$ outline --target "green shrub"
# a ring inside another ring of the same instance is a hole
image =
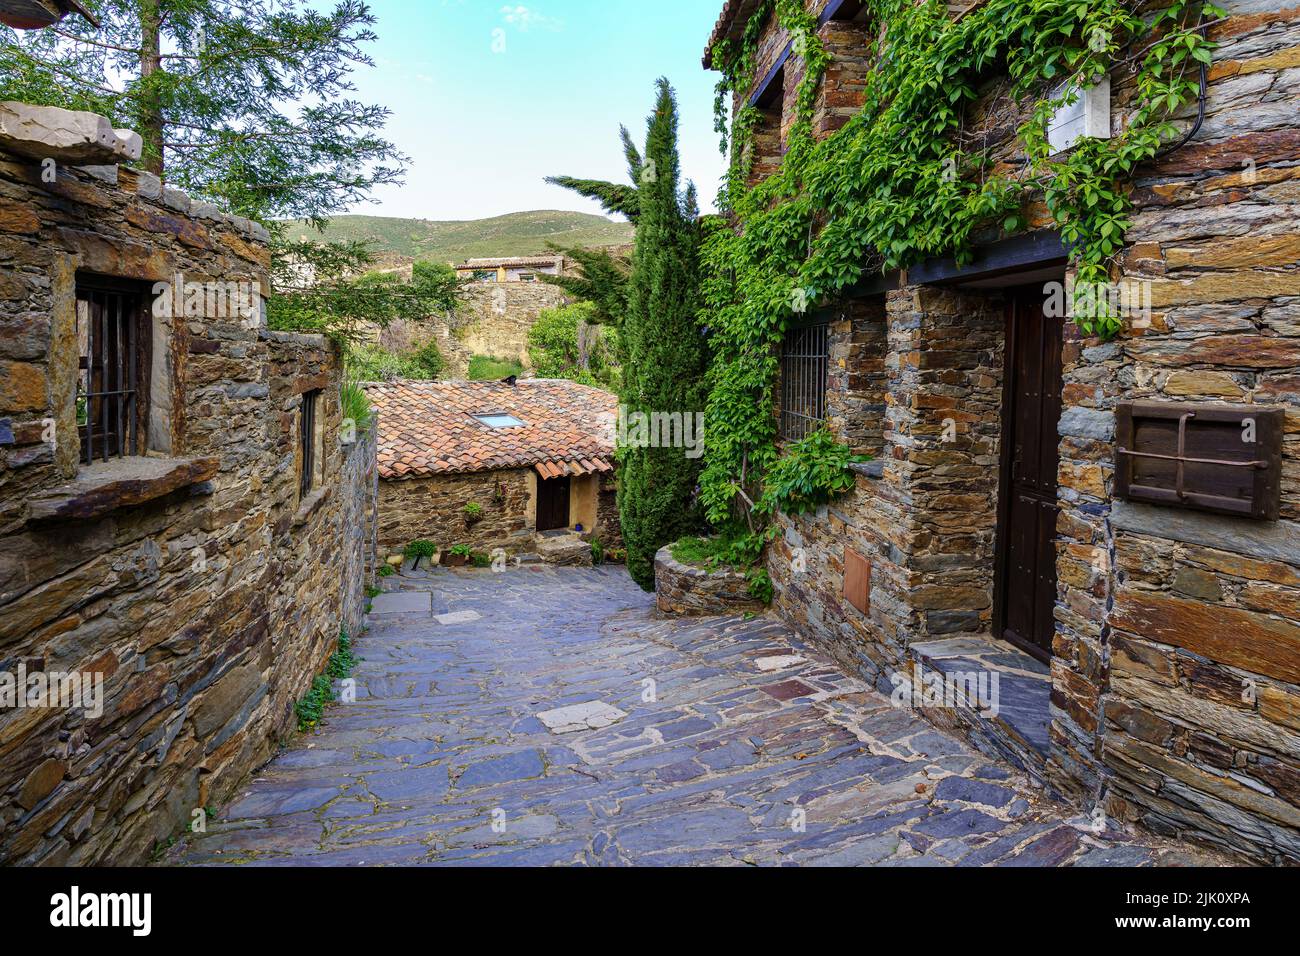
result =
[[[305,732],[318,726],[324,714],[325,706],[334,699],[332,684],[329,678],[324,675],[318,675],[313,681],[310,690],[295,706],[300,731]]]
[[[332,678],[338,680],[346,679],[350,676],[358,661],[353,652],[353,645],[350,636],[344,631],[340,635],[336,652],[331,657],[327,671],[327,675]]]
[[[483,569],[490,568],[492,564],[492,559],[488,554],[481,552],[474,552],[471,556],[471,564],[476,568]]]
[[[425,540],[416,540],[407,545],[404,551],[404,555],[407,559],[426,558],[431,558],[438,554],[438,547],[432,542]]]
[[[396,575],[397,571],[390,565],[384,564],[380,566],[377,572],[378,577],[385,578]]]
[[[592,303],[583,302],[544,310],[528,332],[528,348],[530,360],[538,377],[549,379],[567,379],[594,386],[613,389],[617,387],[619,376],[614,363],[612,343],[617,333],[613,328],[596,326],[596,308]],[[579,341],[579,326],[584,323],[588,326],[588,348],[585,367]]]
[[[746,572],[747,584],[747,590],[751,597],[766,604],[770,604],[774,596],[774,590],[772,581],[766,568],[758,567],[753,567]]]
[[[349,420],[353,422],[357,431],[361,432],[369,427],[373,410],[369,398],[360,384],[360,380],[350,373],[348,377],[341,385],[341,396],[342,416],[345,421]]]
[[[306,695],[295,704],[295,712],[298,719],[300,732],[306,732],[317,727],[323,718],[326,706],[336,699],[332,682],[349,678],[358,662],[353,652],[352,640],[346,631],[341,631],[338,641],[337,648],[328,661],[324,672],[313,679],[311,686]]]
[[[468,377],[470,381],[500,381],[513,376],[517,377],[523,374],[523,367],[517,360],[503,359],[480,355],[471,356],[468,371]]]
[[[392,381],[401,379],[423,381],[436,381],[446,369],[446,363],[436,342],[431,340],[421,347],[401,353],[392,352],[375,345],[356,345],[349,350],[347,358],[348,375],[362,381]]]
[[[472,550],[469,545],[459,544],[454,546],[450,549],[450,553],[457,557],[472,558],[473,554]]]
[[[605,550],[603,545],[599,539],[593,539],[591,542],[591,550],[593,565],[598,567],[604,564],[605,558]]]
[[[728,534],[713,538],[686,537],[670,546],[671,555],[679,562],[710,571],[728,568],[744,572],[747,583],[747,590],[751,597],[764,603],[770,603],[773,596],[773,586],[769,574],[761,562],[765,535],[747,534]]]
[[[853,455],[848,447],[838,443],[828,427],[823,426],[799,441],[787,445],[781,457],[767,474],[759,511],[766,514],[778,512],[794,515],[810,512],[853,489],[857,478],[849,465],[870,459]]]

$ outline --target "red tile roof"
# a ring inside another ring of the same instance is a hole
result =
[[[724,39],[733,36],[737,36],[760,6],[762,0],[726,0],[719,18],[715,26],[703,56],[703,65],[706,70],[713,70],[713,51],[715,46]]]
[[[379,416],[378,463],[382,479],[403,479],[527,467],[546,462],[611,462],[614,454],[614,429],[618,400],[609,392],[567,381],[549,380],[524,380],[513,387],[502,383],[470,382],[400,382],[366,385],[367,393]],[[525,423],[523,427],[494,428],[479,421],[474,415],[509,414]]]
[[[515,267],[542,266],[563,266],[565,257],[561,255],[540,256],[508,257],[467,259],[465,263],[454,266],[458,270],[483,269],[502,267],[510,268]]]

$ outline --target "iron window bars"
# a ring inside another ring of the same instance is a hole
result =
[[[798,441],[814,431],[826,420],[826,394],[829,364],[829,323],[821,323],[792,329],[786,333],[781,358],[780,437],[786,441]]]
[[[145,320],[145,298],[139,288],[129,283],[79,279],[76,288],[79,359],[76,404],[82,463],[143,454],[141,420],[148,399],[149,337]]]
[[[316,416],[320,390],[303,392],[300,425],[301,469],[300,478],[300,496],[305,498],[312,490],[315,484],[316,460]]]

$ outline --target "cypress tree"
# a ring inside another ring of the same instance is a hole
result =
[[[678,144],[678,115],[675,95],[667,79],[659,79],[655,112],[649,119],[644,165],[639,174],[637,228],[623,329],[625,357],[623,401],[630,413],[674,413],[692,416],[705,408],[708,351],[695,317],[699,306],[700,234],[694,185],[681,189]],[[631,576],[648,591],[654,586],[654,555],[665,545],[699,529],[700,519],[695,500],[700,460],[687,458],[685,448],[629,448],[620,452],[620,514]]]
[[[581,277],[550,281],[597,305],[597,318],[621,329],[619,359],[624,368],[620,400],[630,414],[678,414],[691,419],[705,408],[708,348],[695,318],[700,304],[700,225],[695,186],[682,187],[678,143],[678,113],[675,95],[667,79],[658,80],[656,109],[649,118],[645,154],[638,150],[625,127],[619,131],[633,186],[562,176],[547,180],[599,201],[608,212],[624,214],[637,225],[634,251],[628,269],[620,258],[598,250],[575,256],[582,268]],[[701,461],[686,457],[686,448],[629,447],[620,449],[619,509],[630,574],[646,590],[654,589],[654,556],[661,547],[700,529],[703,521],[695,498]]]

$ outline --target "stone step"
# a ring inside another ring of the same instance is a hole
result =
[[[579,566],[590,567],[592,563],[591,544],[575,533],[559,534],[545,533],[537,536],[535,544],[540,560],[547,564],[558,566]]]
[[[915,685],[919,667],[923,689],[935,690],[935,675],[942,675],[948,693],[941,706],[923,704],[916,709],[933,724],[957,733],[985,754],[1007,760],[1043,782],[1049,749],[1051,683],[1049,667],[1009,644],[977,633],[910,645],[914,673],[908,676]]]

